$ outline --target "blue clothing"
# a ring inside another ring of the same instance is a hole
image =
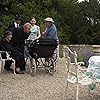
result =
[[[56,26],[53,24],[52,25],[48,27],[45,29],[46,37],[49,39],[59,40],[58,39]]]

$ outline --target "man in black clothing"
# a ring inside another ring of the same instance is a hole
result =
[[[27,39],[31,32],[30,33],[31,25],[30,23],[25,23],[23,27],[21,28],[19,28],[12,30],[13,35],[12,33],[13,37],[12,40],[12,44],[14,47],[19,49],[19,50],[23,55],[24,57],[24,51],[25,39]],[[25,61],[23,58],[24,64],[24,71],[25,69]]]
[[[2,51],[6,51],[10,52],[10,56],[15,60],[16,69],[16,73],[21,74],[23,74],[24,66],[24,60],[23,62],[24,57],[22,53],[16,48],[13,47],[10,41],[11,41],[12,36],[12,32],[8,31],[6,31],[3,35],[5,36],[1,39],[0,44],[0,50]],[[7,70],[10,70],[10,65],[12,63],[12,61],[8,61],[8,63],[7,61],[5,65],[5,69]],[[9,65],[6,65],[6,64],[10,64]]]
[[[16,15],[15,20],[15,21],[10,24],[8,28],[8,30],[10,30],[11,31],[16,29],[17,28],[23,27],[22,26],[21,22],[22,24],[22,17],[20,15]]]

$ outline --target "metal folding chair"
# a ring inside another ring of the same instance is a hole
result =
[[[77,56],[76,51],[72,52],[69,48],[69,47],[64,46],[63,54],[65,59],[66,65],[65,65],[67,70],[66,77],[67,84],[66,89],[66,93],[64,94],[67,94],[68,90],[67,92],[68,88],[68,84],[71,83],[71,84],[76,85],[76,100],[78,100],[79,96],[79,86],[81,85],[86,86],[90,86],[88,85],[92,84],[93,81],[95,81],[91,78],[85,75],[87,74],[83,73],[85,71],[86,73],[86,69],[85,68],[83,69],[80,65],[85,63],[83,62],[78,62],[77,60]],[[71,63],[71,60],[69,56],[69,52],[70,53],[73,55],[74,59],[74,63]],[[90,91],[88,87],[89,93],[89,98],[90,96]]]

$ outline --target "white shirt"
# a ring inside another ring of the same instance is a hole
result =
[[[19,27],[19,24],[18,24],[15,22],[14,21],[15,28]]]

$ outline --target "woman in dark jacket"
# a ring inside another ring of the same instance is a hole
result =
[[[7,31],[3,34],[4,36],[1,40],[0,45],[0,49],[1,51],[5,51],[10,52],[10,56],[15,60],[16,64],[16,73],[21,74],[25,73],[23,72],[24,64],[24,60],[23,62],[24,57],[22,53],[17,49],[19,48],[14,48],[11,43],[10,40],[11,42],[12,36],[12,32],[8,31]],[[8,69],[9,69],[9,68],[8,67]]]

